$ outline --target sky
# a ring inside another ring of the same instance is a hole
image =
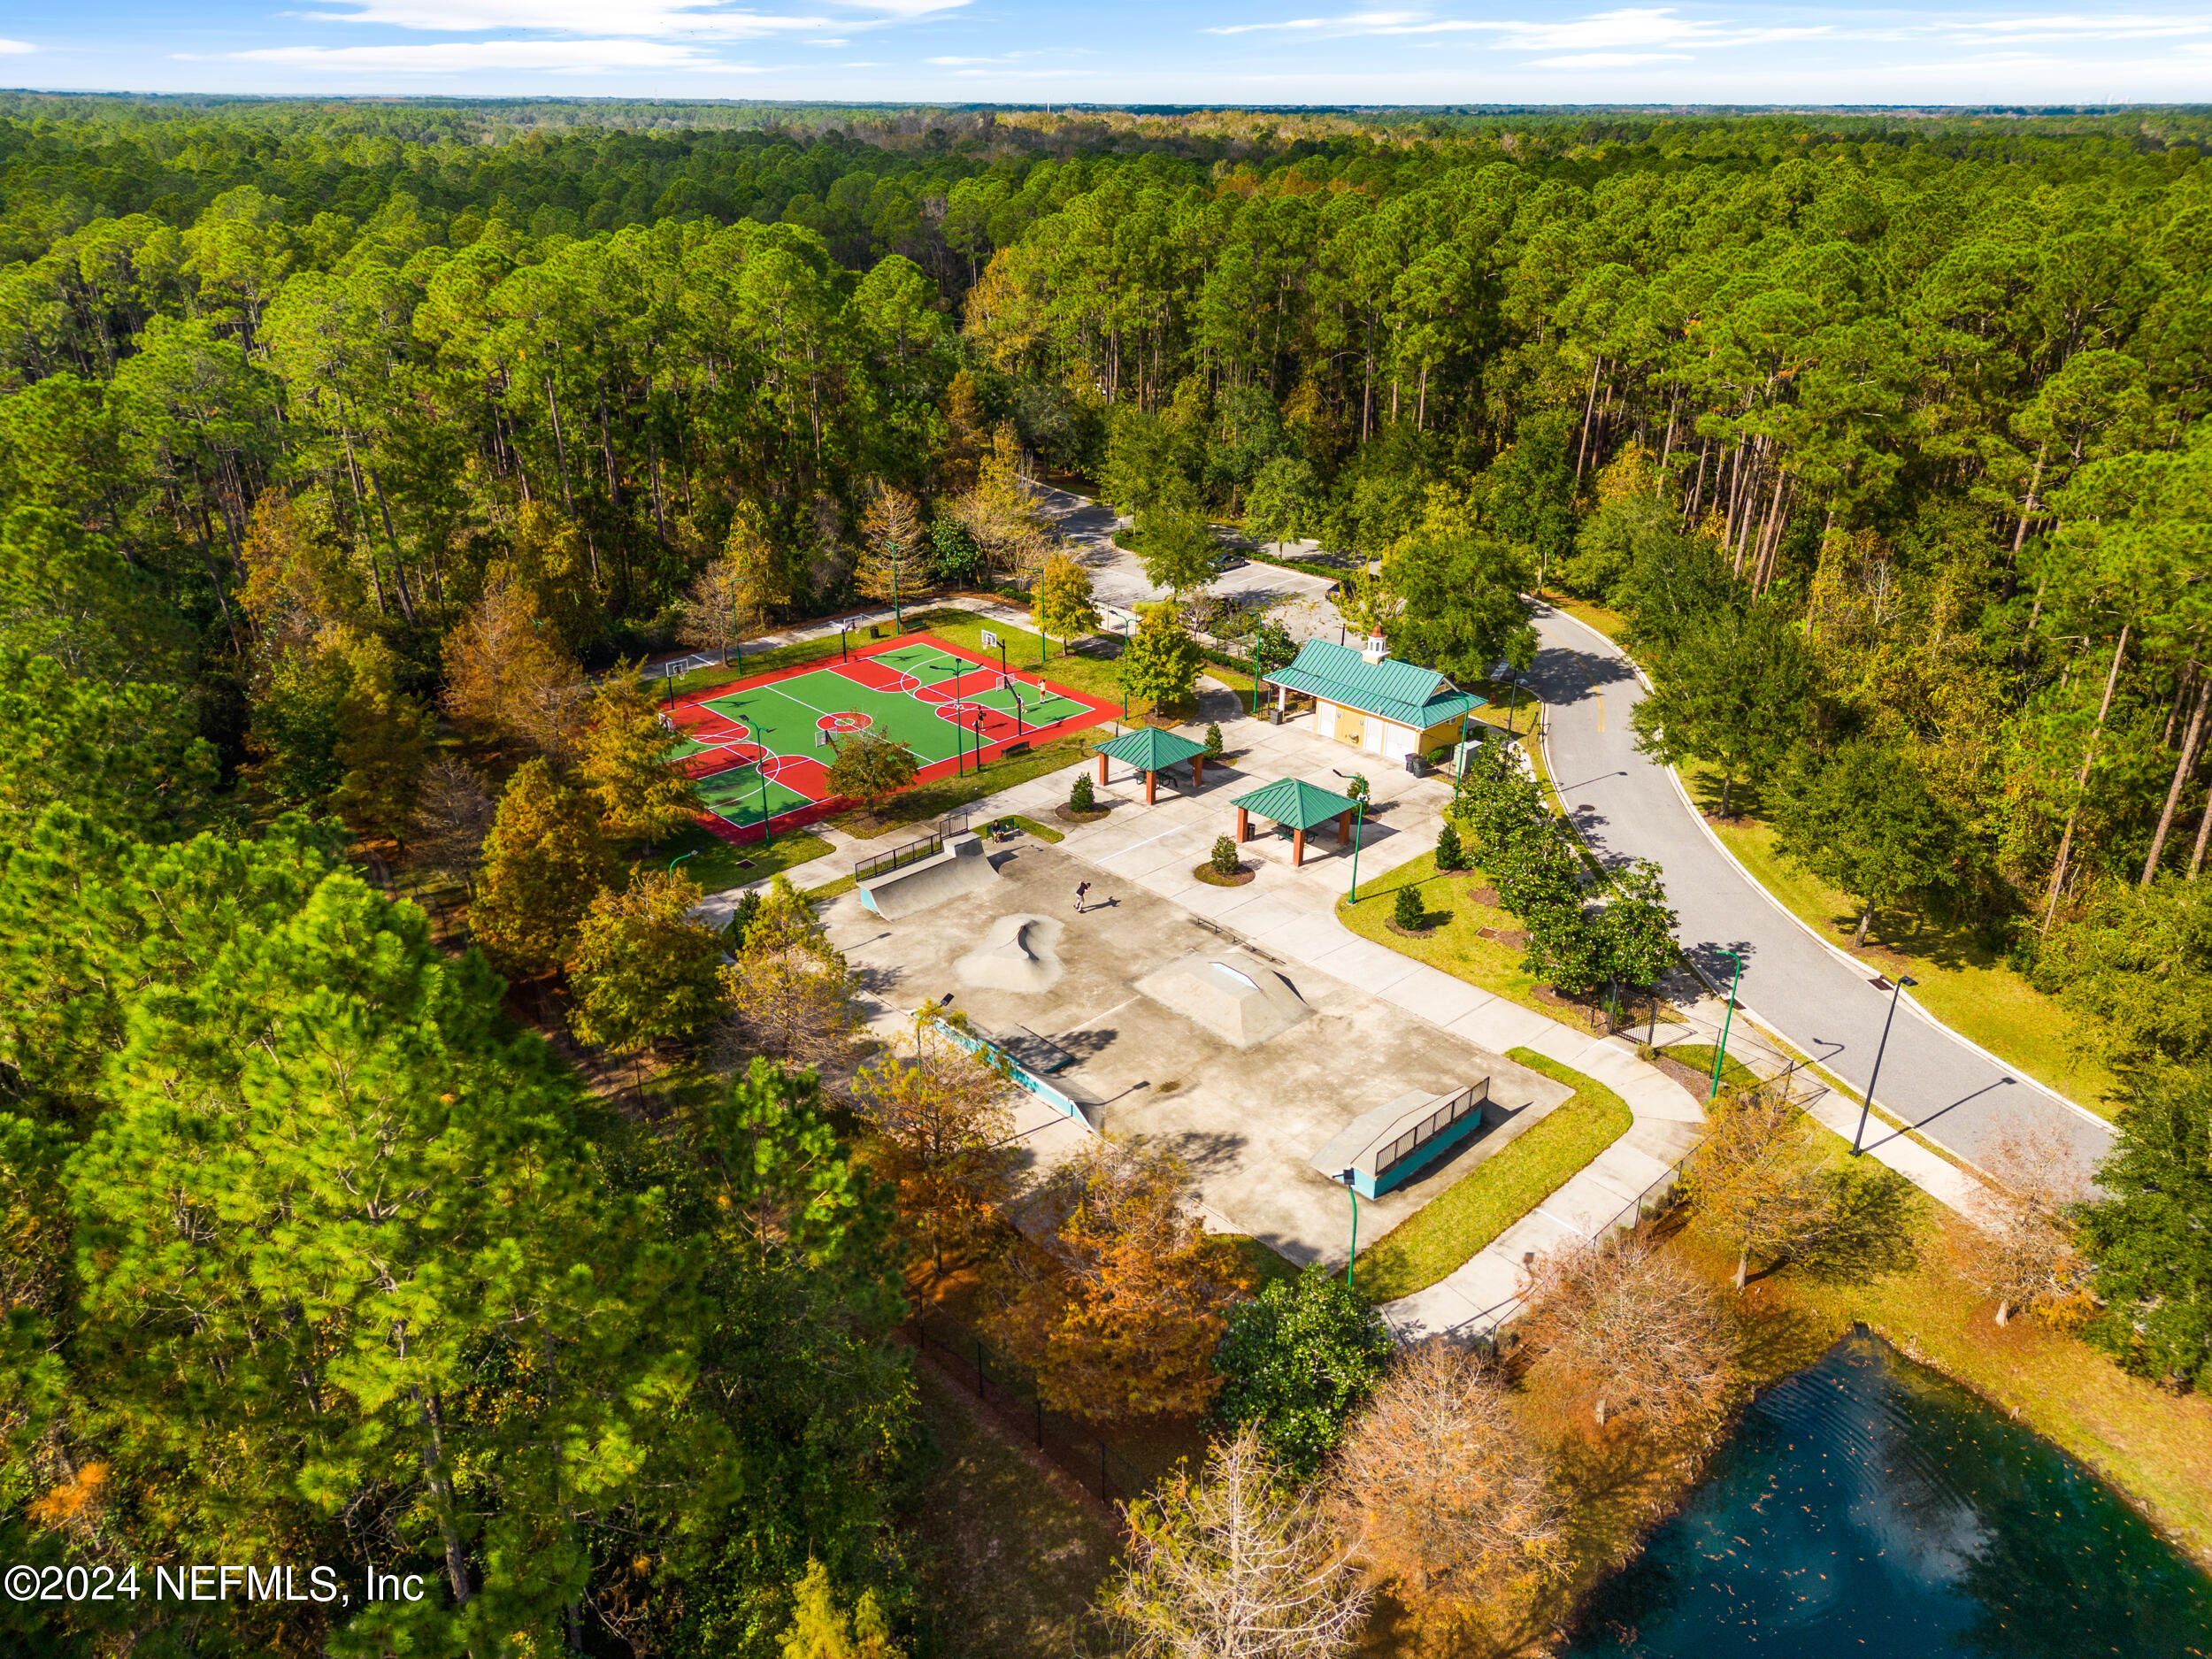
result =
[[[348,93],[887,101],[1271,104],[1597,103],[1874,104],[2212,102],[2212,4],[1998,4],[1916,10],[1864,5],[1573,4],[1378,0],[1373,10],[1297,0],[6,0],[0,4],[0,85],[42,88],[319,95]]]

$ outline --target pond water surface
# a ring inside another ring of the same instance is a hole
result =
[[[2177,1659],[2212,1654],[2212,1582],[2080,1465],[1962,1388],[1863,1333],[1846,1340],[1812,1368],[1761,1394],[1683,1512],[1655,1533],[1645,1554],[1597,1594],[1571,1653],[1579,1659],[1628,1654],[1646,1659],[1733,1659],[1743,1656],[2023,1659]]]

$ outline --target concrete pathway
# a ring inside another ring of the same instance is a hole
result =
[[[1632,1041],[1594,1038],[1349,932],[1335,915],[1335,902],[1351,886],[1351,856],[1317,835],[1302,868],[1290,867],[1288,842],[1267,838],[1247,845],[1259,875],[1246,887],[1219,888],[1198,882],[1191,872],[1234,822],[1228,799],[1277,777],[1295,776],[1335,788],[1359,758],[1297,720],[1279,727],[1236,713],[1228,693],[1207,695],[1193,734],[1210,718],[1221,723],[1231,757],[1225,766],[1209,765],[1204,791],[1162,787],[1155,806],[1143,804],[1141,779],[1116,765],[1097,798],[1113,808],[1108,818],[1089,826],[1061,826],[1052,813],[1066,798],[1071,770],[1031,780],[974,804],[978,818],[1016,811],[1065,831],[1062,847],[1102,869],[1094,902],[1110,900],[1118,880],[1154,891],[1265,954],[1323,971],[1495,1054],[1522,1045],[1605,1083],[1630,1105],[1632,1128],[1512,1229],[1437,1286],[1385,1306],[1386,1316],[1407,1340],[1436,1332],[1486,1333],[1514,1311],[1524,1253],[1600,1234],[1664,1184],[1697,1139],[1702,1116],[1696,1098],[1658,1069],[1636,1059]],[[1450,789],[1444,780],[1381,769],[1366,758],[1378,812],[1359,849],[1361,884],[1432,848]],[[1049,1108],[1018,1101],[1017,1133],[1045,1162],[1056,1161],[1087,1132]],[[1214,1217],[1213,1225],[1241,1233],[1233,1217]]]
[[[1551,773],[1579,833],[1602,858],[1649,858],[1662,866],[1686,952],[1709,983],[1725,988],[1733,971],[1728,950],[1744,963],[1738,1006],[1855,1087],[1864,1088],[1892,1000],[1873,969],[1827,944],[1783,908],[1726,852],[1670,772],[1637,752],[1629,718],[1647,689],[1628,657],[1594,630],[1549,606],[1537,608],[1540,649],[1530,681],[1548,706],[1543,741]],[[1878,1079],[1878,1106],[1970,1166],[1989,1156],[2008,1131],[2016,1127],[2048,1133],[2070,1153],[2084,1177],[2110,1150],[2111,1129],[2093,1114],[2006,1065],[1926,1013],[1906,994],[1891,1028]]]

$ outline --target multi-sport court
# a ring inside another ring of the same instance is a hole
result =
[[[847,657],[760,675],[679,699],[667,716],[686,741],[674,757],[694,780],[720,833],[749,838],[767,820],[776,827],[820,816],[835,804],[827,780],[836,741],[865,729],[908,747],[921,763],[918,780],[926,781],[990,760],[1015,743],[1056,737],[1113,718],[1115,708],[1024,672],[1004,672],[999,664],[924,634],[856,649]]]

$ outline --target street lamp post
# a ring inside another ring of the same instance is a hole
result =
[[[1918,984],[1911,976],[1900,974],[1893,988],[1893,998],[1887,1012],[1875,1061],[1862,1103],[1862,1111],[1855,1134],[1851,1150],[1854,1156],[1861,1156],[1863,1137],[1873,1100],[1875,1088],[1896,1005],[1903,988]],[[1872,982],[1878,986],[1882,981],[1878,977]]]
[[[700,849],[694,849],[693,851],[686,853],[671,861],[669,870],[672,874],[678,864],[690,858],[697,856]]]
[[[1124,659],[1120,675],[1122,695],[1122,718],[1125,725],[1128,718],[1128,695],[1125,677],[1125,655],[1130,644],[1130,626],[1128,618],[1125,616],[1123,624],[1125,634],[1125,648]]]
[[[1358,802],[1353,829],[1353,856],[1350,888],[1348,897],[1350,902],[1356,904],[1357,865],[1362,837],[1361,833],[1366,800],[1363,795]]]
[[[1345,1187],[1351,1200],[1352,1210],[1351,1246],[1348,1264],[1347,1282],[1348,1290],[1355,1287],[1355,1277],[1356,1256],[1357,1213],[1357,1193],[1354,1183],[1355,1171],[1348,1168],[1339,1172],[1337,1179]]]
[[[1709,1094],[1709,1100],[1717,1096],[1725,1057],[1725,1044],[1732,1022],[1732,1011],[1742,966],[1740,956],[1736,952],[1725,950],[1722,953],[1729,955],[1735,964],[1720,1041],[1717,1051],[1711,1086]]]

